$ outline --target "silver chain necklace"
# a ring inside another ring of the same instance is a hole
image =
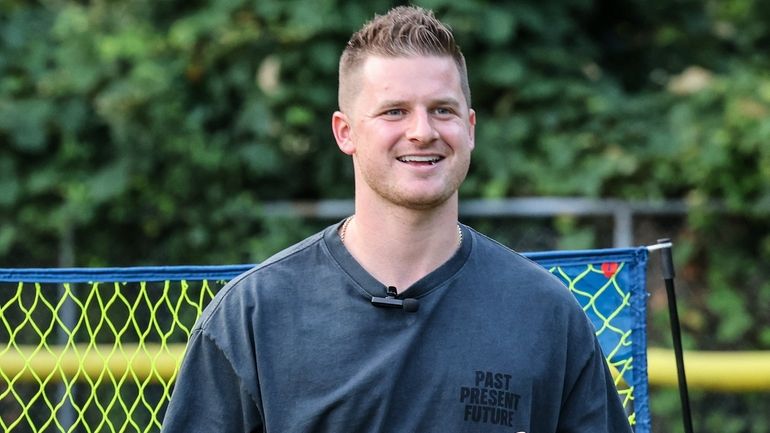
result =
[[[349,223],[354,217],[354,215],[345,219],[339,234],[341,242],[344,243],[345,241],[345,237]],[[459,223],[457,224],[458,240],[458,247],[462,245],[463,237],[462,230]]]

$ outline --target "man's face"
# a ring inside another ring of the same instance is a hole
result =
[[[458,69],[451,57],[402,57],[392,58],[369,56],[353,79],[358,81],[358,93],[353,95],[351,108],[345,113],[336,112],[333,119],[334,133],[341,150],[353,157],[356,179],[357,200],[383,200],[395,205],[412,209],[431,209],[443,204],[450,198],[456,199],[457,190],[467,173],[474,144],[475,112],[468,107],[462,91]]]

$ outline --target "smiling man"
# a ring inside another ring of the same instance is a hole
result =
[[[568,290],[548,272],[514,252],[458,222],[458,188],[466,176],[473,148],[476,116],[472,109],[465,62],[450,30],[425,9],[400,6],[366,24],[347,44],[340,61],[339,110],[332,115],[332,128],[339,149],[351,157],[355,175],[355,214],[273,257],[227,284],[210,304],[194,328],[163,427],[164,432],[330,432],[373,433],[420,432],[627,433],[631,431],[591,325]]]
[[[457,220],[458,189],[467,172],[474,143],[475,114],[468,105],[458,67],[452,57],[427,52],[415,57],[385,57],[379,53],[367,56],[356,65],[345,65],[354,55],[342,56],[340,102],[342,109],[334,114],[332,124],[337,143],[343,152],[352,156],[355,174],[356,214],[344,224],[346,245],[351,254],[376,278],[389,286],[405,289],[449,259],[455,252],[460,233]],[[355,81],[352,89],[347,87],[348,81]]]

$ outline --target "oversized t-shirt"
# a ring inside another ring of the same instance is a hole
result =
[[[386,288],[359,265],[338,238],[338,223],[278,254],[230,282],[213,298],[194,328],[163,425],[163,432],[393,433],[424,432],[626,433],[631,431],[591,325],[569,290],[542,267],[464,225],[462,242],[452,258],[396,297],[417,300],[418,311],[373,306],[371,298],[386,296]]]

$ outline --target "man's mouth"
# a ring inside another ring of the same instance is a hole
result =
[[[416,155],[407,155],[396,158],[401,162],[405,163],[426,164],[434,165],[443,159],[443,157],[435,155],[428,155],[424,156]]]

